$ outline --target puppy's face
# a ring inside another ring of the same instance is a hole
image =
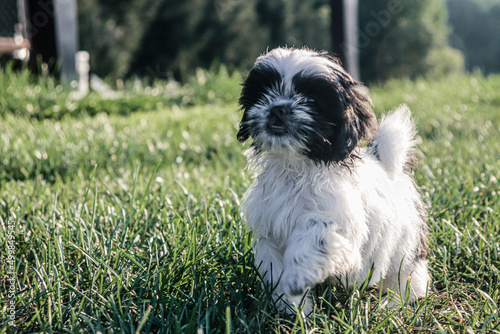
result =
[[[244,83],[240,99],[243,115],[237,137],[242,143],[251,137],[257,153],[264,151],[276,153],[295,153],[304,156],[317,163],[333,163],[343,161],[353,150],[361,139],[369,137],[370,133],[376,126],[375,116],[369,107],[369,99],[356,90],[357,84],[342,68],[335,59],[325,54],[306,50],[296,50],[279,48],[259,57]]]

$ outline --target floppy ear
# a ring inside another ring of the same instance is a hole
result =
[[[320,53],[319,56],[330,61],[328,82],[331,84],[332,93],[329,95],[334,98],[329,108],[333,113],[331,123],[335,125],[328,130],[329,134],[325,131],[325,135],[329,142],[329,146],[325,146],[324,157],[326,158],[321,160],[332,162],[339,162],[347,158],[358,145],[361,140],[369,140],[377,129],[377,120],[372,108],[371,100],[363,91],[363,86],[349,75],[342,67],[337,58],[327,53]]]
[[[239,127],[237,138],[240,142],[246,141],[251,135],[251,128],[252,116],[249,111],[264,95],[269,87],[278,86],[281,80],[281,76],[277,70],[271,66],[259,64],[255,66],[249,73],[242,85],[242,89],[239,101],[243,115]]]
[[[329,60],[332,64],[332,71],[338,84],[337,90],[343,98],[342,102],[344,105],[346,122],[344,130],[346,148],[350,153],[360,140],[371,138],[377,128],[377,122],[376,117],[372,109],[372,103],[370,98],[364,92],[367,88],[352,78],[344,69],[338,58],[337,58],[325,52],[320,54],[320,56]]]
[[[249,128],[247,112],[243,109],[243,116],[241,121],[239,125],[239,130],[237,134],[237,140],[243,143],[250,137],[250,128]]]
[[[377,122],[376,117],[372,109],[372,103],[368,96],[362,92],[363,87],[360,84],[349,78],[350,80],[346,82],[345,91],[345,117],[346,121],[344,129],[344,136],[345,150],[350,153],[358,144],[360,140],[369,140],[377,130]]]
[[[253,83],[255,75],[251,73],[256,71],[253,69],[242,85],[242,91],[239,100],[240,107],[240,111],[243,112],[243,115],[239,125],[239,130],[237,134],[237,140],[243,143],[250,137],[250,127],[248,123],[249,119],[248,110],[254,102],[255,103],[258,97],[253,95],[251,89],[255,84]]]

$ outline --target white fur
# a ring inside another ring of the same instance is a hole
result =
[[[340,69],[341,69],[340,65],[333,63],[325,58],[317,57],[317,52],[311,50],[305,49],[277,48],[264,54],[256,60],[255,65],[264,64],[268,65],[278,70],[279,73],[282,74],[285,82],[291,82],[291,78],[296,74],[300,72],[309,73],[317,73],[326,72],[328,67],[335,66]],[[316,57],[314,62],[311,62],[311,57]]]
[[[341,66],[326,59],[327,58],[318,57],[316,52],[311,50],[303,49],[276,48],[271,51],[264,54],[257,59],[254,66],[262,65],[266,65],[274,68],[280,73],[283,79],[280,94],[284,94],[290,96],[294,95],[292,80],[293,76],[301,72],[305,74],[328,72],[328,68],[333,66],[340,70]],[[311,57],[314,57],[314,61],[311,63]]]
[[[370,149],[358,148],[359,159],[355,159],[353,166],[315,164],[302,155],[286,150],[287,154],[276,151],[255,153],[252,148],[247,154],[255,179],[243,198],[242,211],[255,237],[254,248],[256,263],[264,280],[275,290],[275,299],[284,307],[288,304],[300,305],[304,300],[304,313],[312,310],[311,294],[307,291],[328,278],[339,278],[350,285],[364,282],[373,265],[375,270],[369,285],[383,285],[384,290],[391,289],[403,298],[408,277],[412,275],[410,300],[424,296],[430,279],[425,259],[419,258],[415,251],[421,241],[420,229],[422,224],[416,204],[421,202],[412,177],[404,172],[404,166],[414,147],[415,128],[408,108],[404,106],[382,119],[376,140],[379,158]]]
[[[413,123],[411,119],[411,113],[409,109],[406,105],[402,105],[395,111],[383,117],[379,127],[379,133],[375,141],[379,157],[385,168],[390,175],[397,175],[401,173],[406,162],[413,152],[414,147],[416,143],[415,139],[416,131]]]

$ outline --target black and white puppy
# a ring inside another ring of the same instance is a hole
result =
[[[311,288],[329,278],[351,285],[363,283],[374,267],[370,285],[395,292],[394,296],[412,300],[425,295],[430,281],[426,258],[426,211],[411,174],[416,131],[408,107],[402,106],[383,118],[378,126],[368,98],[359,90],[359,86],[332,56],[305,49],[277,48],[259,57],[244,83],[240,99],[243,115],[237,137],[242,143],[252,137],[251,147],[247,152],[248,162],[254,173],[255,180],[245,194],[241,210],[254,234],[254,250],[257,266],[263,279],[273,288],[279,307],[302,306],[305,313],[312,311]],[[411,282],[409,287],[410,295],[406,296],[407,282]]]

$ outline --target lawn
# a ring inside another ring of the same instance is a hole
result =
[[[416,115],[421,141],[415,177],[430,211],[428,256],[433,282],[427,298],[393,311],[378,307],[379,293],[372,289],[347,289],[324,282],[316,291],[316,310],[309,320],[277,313],[257,274],[251,249],[252,237],[238,211],[242,195],[251,182],[250,172],[245,170],[244,147],[235,140],[240,115],[236,104],[240,75],[198,73],[197,79],[183,87],[158,82],[147,88],[126,87],[120,100],[104,100],[94,94],[80,101],[69,101],[69,90],[46,78],[33,80],[25,74],[0,73],[0,254],[0,300],[0,332],[200,333],[315,333],[500,332],[500,186],[500,77],[475,74],[431,80],[400,80],[369,88],[378,115],[406,102]]]

